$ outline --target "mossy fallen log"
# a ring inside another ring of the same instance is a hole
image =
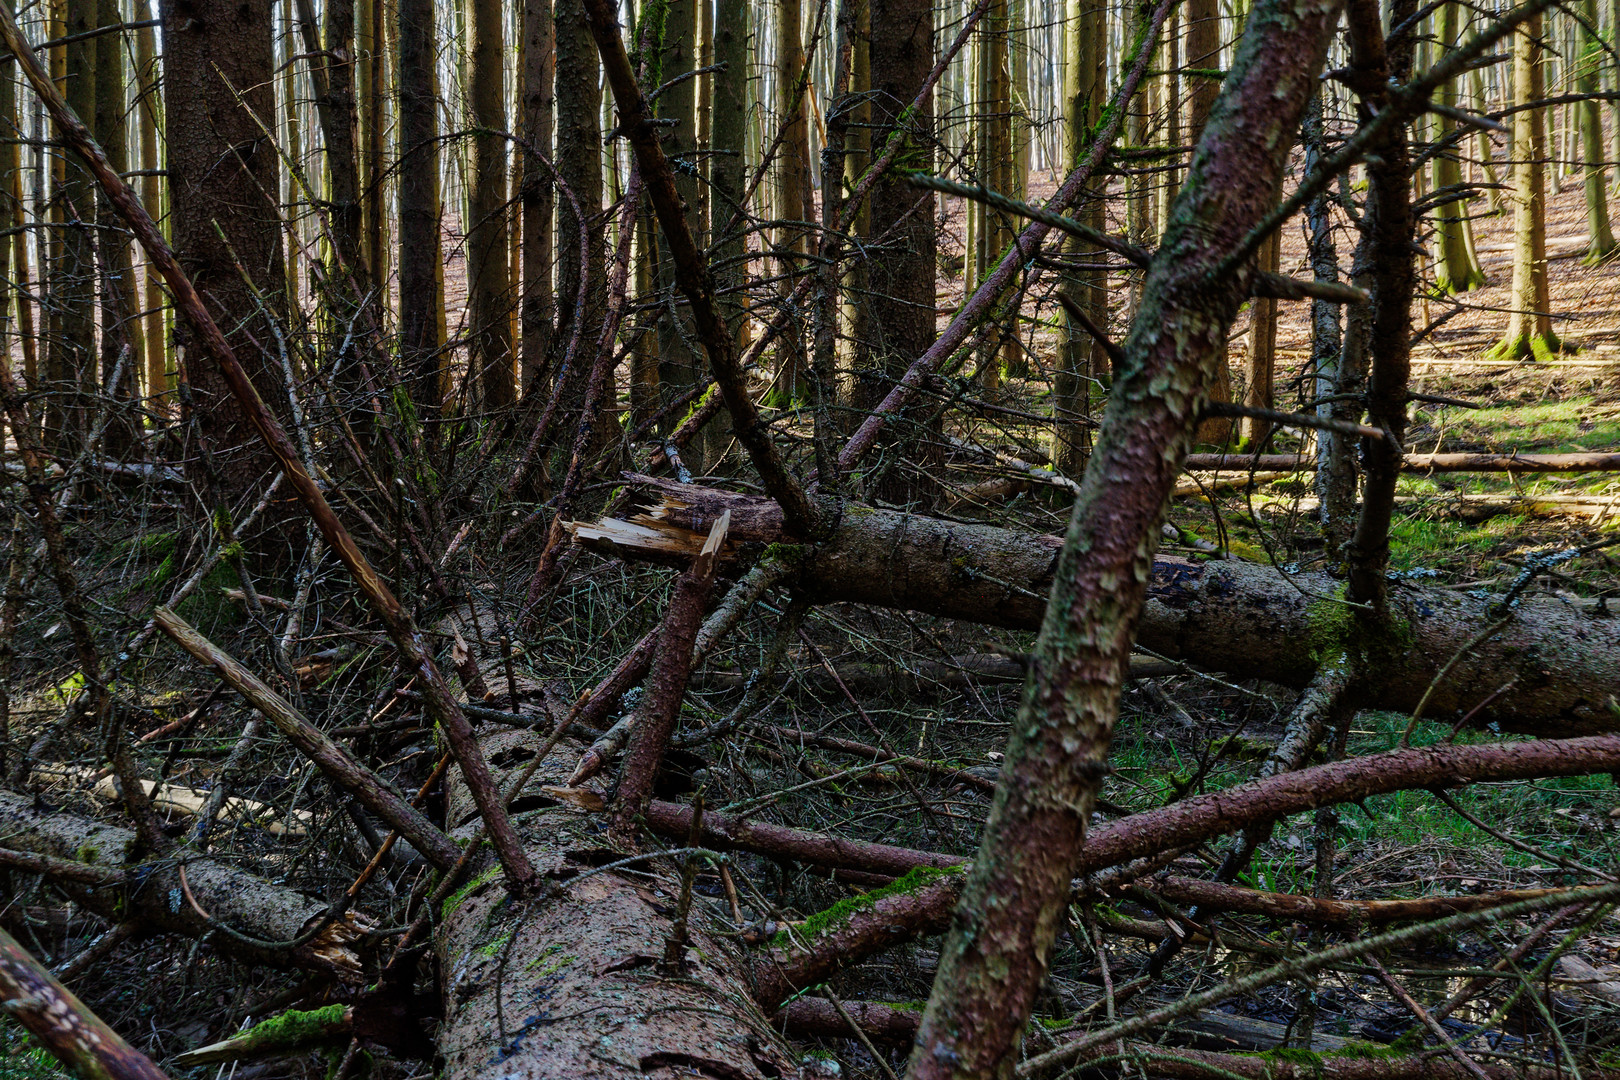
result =
[[[1567,736],[1620,729],[1620,621],[1555,601],[1525,600],[1498,633],[1474,644],[1475,637],[1495,620],[1500,596],[1436,589],[1405,581],[1391,583],[1391,633],[1360,637],[1353,608],[1343,600],[1343,583],[1322,572],[1285,573],[1274,567],[1236,560],[1203,561],[1161,555],[1156,560],[1136,639],[1146,649],[1207,670],[1299,687],[1307,685],[1322,659],[1346,649],[1361,652],[1368,676],[1357,689],[1359,706],[1410,712],[1450,659],[1463,652],[1430,697],[1424,714],[1434,719],[1476,711],[1474,723],[1530,734]],[[1044,614],[1061,538],[847,504],[828,539],[814,547],[785,532],[780,513],[768,499],[636,476],[643,489],[631,517],[570,525],[578,542],[622,557],[655,561],[689,562],[718,514],[732,512],[728,557],[744,561],[766,546],[774,556],[798,562],[796,588],[819,603],[850,602],[898,608],[1000,627],[1037,629]]]

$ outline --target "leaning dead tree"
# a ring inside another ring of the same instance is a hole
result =
[[[1620,903],[1614,871],[1479,827],[1560,867],[1558,885],[1442,896],[1334,896],[1331,821],[1310,892],[1243,877],[1279,822],[1402,792],[1453,796],[1478,784],[1620,774],[1620,633],[1607,611],[1526,596],[1536,577],[1593,551],[1577,547],[1531,559],[1503,589],[1465,593],[1390,578],[1389,538],[1401,470],[1426,466],[1402,446],[1413,334],[1409,130],[1441,87],[1535,24],[1545,4],[1517,7],[1422,71],[1415,65],[1416,4],[1396,3],[1389,26],[1368,0],[1259,0],[1227,64],[1197,68],[1197,142],[1152,251],[1100,231],[1101,176],[1174,18],[1170,0],[1134,9],[1112,102],[1085,101],[1067,173],[1046,205],[968,188],[1006,250],[982,235],[974,290],[934,343],[880,357],[857,426],[834,416],[841,275],[864,203],[876,194],[885,229],[927,228],[940,181],[901,184],[954,58],[976,34],[1006,33],[1009,4],[973,3],[938,59],[892,28],[932,26],[929,5],[827,5],[826,58],[789,56],[773,88],[787,115],[773,134],[807,170],[811,66],[824,62],[839,110],[823,119],[822,204],[792,182],[772,222],[781,250],[738,246],[721,219],[751,215],[736,173],[715,184],[705,236],[687,128],[699,57],[663,81],[660,49],[702,25],[694,5],[646,5],[632,27],[607,0],[523,6],[526,48],[600,59],[628,194],[611,221],[571,186],[600,165],[595,73],[565,86],[575,158],[557,163],[502,124],[500,10],[474,4],[471,311],[468,391],[512,425],[511,323],[500,309],[515,251],[537,258],[550,242],[506,233],[499,163],[521,150],[526,177],[552,173],[575,225],[566,277],[585,299],[557,320],[568,344],[531,352],[523,447],[503,457],[499,423],[454,446],[500,480],[442,498],[432,450],[460,438],[418,294],[403,391],[365,298],[385,273],[377,201],[344,166],[319,307],[349,366],[313,389],[346,400],[325,436],[313,437],[291,364],[272,406],[252,326],[285,346],[287,323],[237,265],[255,320],[225,320],[1,6],[0,34],[57,131],[162,279],[184,328],[181,386],[223,398],[252,445],[219,446],[207,424],[189,466],[255,632],[223,644],[168,603],[146,600],[135,645],[104,649],[52,480],[90,470],[42,442],[25,388],[0,364],[0,388],[40,544],[12,544],[4,605],[5,643],[36,577],[54,587],[78,671],[0,793],[0,867],[109,926],[56,976],[66,980],[141,936],[168,935],[250,968],[297,972],[304,982],[253,1004],[263,1023],[176,1058],[180,1068],[328,1048],[347,1077],[362,1049],[422,1062],[447,1078],[815,1075],[792,1037],[850,1038],[877,1070],[900,1045],[911,1077],[1047,1076],[1078,1069],[1163,1076],[1498,1077],[1616,1077],[1600,1032],[1571,1047],[1543,985],[1556,959]],[[1168,506],[1211,409],[1234,319],[1252,297],[1309,298],[1354,309],[1369,385],[1353,418],[1252,409],[1248,419],[1321,431],[1344,464],[1353,438],[1369,480],[1340,566],[1325,570],[1157,555]],[[1089,282],[1083,244],[1142,275],[1128,333],[1109,338],[1106,307],[1065,297],[1071,362],[1086,334],[1110,393],[1086,449],[1063,537],[888,505],[894,457],[942,422],[925,411],[954,357],[1010,355],[1001,330],[1029,302],[1026,266]],[[995,768],[930,759],[913,730],[877,721],[806,624],[841,605],[1035,634],[1012,658],[1021,693]],[[1126,686],[1144,653],[1167,670],[1262,682],[1280,705],[1280,734],[1243,782],[1211,783],[1210,755],[1157,805],[1131,813],[1103,791]],[[1403,1008],[1402,1038],[1378,1049],[1340,1039],[1326,1057],[1258,1057],[1160,1043],[1229,1000],[1346,971],[1378,981]],[[155,731],[192,730],[226,696],[250,716],[206,791],[136,744],[135,725],[159,714],[124,692],[119,673],[152,643],[218,688]],[[88,1075],[157,1075],[0,930],[0,994],[47,1046]],[[1354,284],[1297,281],[1260,266],[1261,245],[1357,162],[1370,170]],[[308,541],[287,602],[256,582],[230,508],[253,478],[210,463],[225,450],[270,461],[296,502],[276,504],[282,538],[296,506]],[[656,434],[656,465],[681,475],[683,449],[735,437],[748,471],[698,484],[620,471],[628,429],[608,420],[615,367],[632,359],[641,373],[681,360],[680,398],[633,397],[632,422]],[[638,639],[587,685],[571,686],[556,628],[589,613],[593,556],[676,568],[672,582],[632,568],[614,607],[654,610]],[[771,819],[804,790],[849,799],[864,785],[888,785],[929,828],[914,846]],[[1409,995],[1384,961],[1423,940],[1500,931],[1520,941],[1432,1009]],[[1343,18],[1360,124],[1290,186],[1290,156]],[[780,669],[799,661],[826,673],[818,690],[862,722],[860,739],[762,720]],[[927,1004],[844,998],[878,959],[935,937]],[[694,707],[693,680],[755,618],[771,632],[726,710]],[[857,758],[762,790],[737,747],[767,741]],[[840,161],[856,107],[895,71],[921,75],[909,108],[884,100],[864,171]],[[273,834],[263,804],[229,792],[260,745],[273,745],[296,781]],[[325,552],[345,577],[329,626],[350,651],[294,655]],[[786,267],[753,339],[741,335],[736,265],[755,255]],[[1220,949],[1254,958],[1242,973],[1164,992],[1176,956]],[[1350,717],[1371,708],[1406,714],[1400,747],[1348,756]],[[857,891],[802,919],[788,913],[788,867]],[[1511,1010],[1545,1012],[1547,1036],[1506,1057],[1482,1042]],[[296,885],[317,833],[353,844],[315,898]],[[1032,1024],[1045,995],[1074,988],[1061,952],[1100,989],[1056,1025]],[[1423,718],[1536,737],[1404,745]],[[401,6],[402,72],[420,72],[433,12]],[[320,700],[350,663],[376,677],[351,718]],[[1596,461],[1445,460],[1427,465],[1523,471],[1592,468]],[[753,371],[772,346],[795,376],[776,409]],[[1130,981],[1116,980],[1108,941],[1149,942]],[[632,296],[632,263],[655,249],[658,300]],[[319,71],[340,83],[345,26],[332,25]],[[1213,4],[1184,43],[1218,56]],[[369,71],[367,138],[384,125],[375,55]],[[1462,1031],[1444,1021],[1471,1001],[1490,1021]],[[444,431],[405,422],[406,402],[438,413]],[[412,258],[412,292],[432,293],[434,268]],[[817,324],[809,356],[795,355],[806,308]],[[430,185],[410,184],[416,212],[437,213]],[[116,803],[128,825],[95,817],[90,799]],[[1005,41],[988,42],[975,62],[1006,65]],[[71,744],[95,764],[70,768],[52,757]],[[503,544],[528,565],[489,570]],[[538,485],[547,495],[526,515],[515,499]],[[1007,104],[1005,71],[978,72]],[[205,36],[221,30],[201,17],[174,29]],[[372,4],[368,50],[388,33]],[[701,353],[712,389],[684,359]]]

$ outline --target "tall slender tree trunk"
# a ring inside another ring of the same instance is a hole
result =
[[[587,220],[585,255],[590,259],[586,303],[582,309],[577,302],[581,269],[581,229],[571,204],[560,206],[557,221],[558,283],[559,298],[554,348],[564,348],[577,327],[588,349],[601,316],[606,247],[599,223],[603,198],[600,113],[602,106],[599,58],[588,29],[581,0],[554,0],[556,39],[556,130],[557,164],[566,184],[573,192]],[[576,372],[575,385],[583,386],[582,374]]]
[[[1009,50],[1010,12],[1009,0],[992,0],[978,31],[978,112],[976,161],[981,181],[993,191],[1015,195],[1012,137],[1012,111]],[[1003,373],[1014,365],[1019,354],[1015,313],[1008,313],[999,333],[989,335],[979,351],[977,376],[988,397],[995,398]],[[982,281],[1014,238],[1014,223],[1003,213],[978,202],[973,208],[979,211],[974,253],[975,281]]]
[[[1545,359],[1562,347],[1550,320],[1550,298],[1545,247],[1545,109],[1523,107],[1544,97],[1544,77],[1541,52],[1542,17],[1539,13],[1525,21],[1513,35],[1513,89],[1515,105],[1520,108],[1512,117],[1512,150],[1514,231],[1511,310],[1506,336],[1492,351],[1501,357]]]
[[[1189,0],[1185,6],[1186,30],[1186,52],[1184,63],[1188,70],[1188,114],[1184,133],[1185,141],[1196,148],[1212,106],[1220,90],[1221,82],[1218,74],[1221,62],[1221,12],[1219,0]],[[1199,425],[1197,438],[1200,443],[1221,445],[1231,440],[1234,425],[1230,419],[1212,418]],[[1223,344],[1220,365],[1208,391],[1211,401],[1229,402],[1232,398],[1230,362]]]
[[[97,283],[95,248],[96,188],[89,171],[72,154],[68,156],[59,202],[62,215],[62,260],[51,271],[59,286],[53,290],[53,302],[59,314],[60,333],[51,340],[56,363],[49,374],[50,390],[62,404],[47,410],[47,417],[60,417],[56,424],[47,419],[47,439],[63,451],[75,450],[86,433],[91,400],[97,389],[95,339]],[[94,118],[96,105],[95,68],[99,37],[72,39],[65,46],[65,90],[68,103],[81,118]],[[86,35],[96,27],[97,0],[67,0],[63,29],[66,36]]]
[[[385,20],[383,14],[383,0],[355,0],[358,4],[355,43],[361,161],[361,234],[364,239],[365,262],[370,282],[385,282],[388,278],[388,227],[384,196],[384,151],[386,119],[383,104],[386,82]],[[384,300],[378,300],[378,307],[386,306]]]
[[[900,176],[887,176],[873,187],[868,238],[887,238],[868,263],[871,296],[870,317],[873,378],[857,380],[856,407],[869,408],[881,400],[914,359],[935,340],[936,243],[933,195],[916,190]],[[873,112],[872,147],[882,147],[898,127],[910,142],[905,158],[908,167],[929,170],[933,155],[933,114],[931,101],[914,113],[908,109],[934,64],[933,4],[928,0],[870,0],[870,55]]]
[[[1109,376],[1107,357],[1101,345],[1066,308],[1053,391],[1053,469],[1064,475],[1077,476],[1083,471],[1088,450],[1092,387]],[[1103,76],[1106,24],[1106,11],[1101,0],[1068,0],[1064,33],[1064,172],[1074,169],[1087,148],[1088,135],[1098,124],[1106,88]],[[1066,271],[1058,287],[1073,306],[1081,310],[1100,328],[1106,321],[1106,275],[1102,271]],[[1101,184],[1090,187],[1081,197],[1077,215],[1086,224],[1096,229],[1104,225]],[[1088,246],[1072,238],[1063,245],[1070,256],[1083,258]]]
[[[1435,213],[1436,285],[1445,294],[1465,292],[1485,285],[1485,277],[1473,249],[1468,201],[1460,198],[1440,204]],[[1440,49],[1449,51],[1457,46],[1461,32],[1461,5],[1453,0],[1442,5],[1435,17]],[[1455,151],[1447,150],[1435,156],[1432,167],[1433,184],[1436,191],[1459,186],[1463,181],[1461,163]],[[1442,106],[1456,108],[1458,104],[1456,82],[1448,80],[1437,92],[1436,97]],[[1436,141],[1444,141],[1456,130],[1456,121],[1446,114],[1436,116]]]
[[[805,69],[805,53],[802,37],[802,0],[776,0],[777,25],[776,58],[777,121],[785,131],[775,164],[776,188],[774,216],[783,223],[774,236],[778,260],[772,270],[794,276],[806,266],[802,256],[808,252],[808,223],[815,219],[811,207],[811,167],[808,118],[811,90],[801,98],[798,93]],[[808,389],[803,335],[789,332],[780,339],[773,399],[783,403],[802,400]],[[792,291],[792,278],[782,281],[782,292]]]
[[[1249,338],[1249,359],[1248,380],[1245,390],[1245,404],[1251,408],[1269,410],[1274,408],[1274,376],[1277,330],[1277,299],[1269,297],[1256,297],[1251,302],[1251,324]],[[1257,256],[1260,271],[1274,273],[1279,269],[1280,247],[1280,234],[1274,231],[1262,244]],[[1272,431],[1269,421],[1251,417],[1245,419],[1242,426],[1243,441],[1250,447],[1257,447]]]
[[[688,225],[697,226],[695,211],[701,184],[696,173],[696,79],[689,75],[696,68],[697,36],[696,0],[674,0],[667,6],[663,28],[660,79],[666,85],[679,78],[658,100],[658,115],[666,121],[664,145],[672,159],[694,167],[693,174],[683,169],[677,175],[677,188],[685,205]],[[663,393],[676,396],[690,387],[706,370],[701,356],[687,345],[691,338],[690,322],[675,305],[664,305],[657,323],[658,377]],[[657,286],[661,295],[677,295],[672,262],[666,258],[659,260]],[[690,464],[702,468],[703,450],[699,446],[690,453]]]
[[[73,385],[63,332],[63,318],[67,240],[64,225],[69,219],[64,198],[69,154],[42,154],[42,193],[47,201],[39,217],[44,227],[40,242],[40,277],[42,285],[41,330],[44,359],[38,390],[45,394],[41,411],[43,443],[47,448],[62,444],[68,418],[69,392]],[[50,41],[66,37],[66,0],[51,0],[43,19]],[[48,49],[50,72],[54,84],[65,96],[67,87],[67,48],[62,44]],[[36,110],[35,138],[42,141],[50,137],[43,108]]]
[[[137,446],[141,427],[134,410],[144,346],[130,244],[118,215],[103,199],[97,219],[100,236],[101,337],[100,350],[102,392],[112,399],[110,405],[116,412],[106,430],[103,447],[111,458],[121,461]],[[95,133],[113,169],[121,174],[130,171],[126,121],[127,87],[122,33],[113,33],[97,38]],[[97,25],[114,27],[124,21],[118,0],[98,0]]]
[[[856,28],[851,49],[850,93],[854,103],[846,136],[845,183],[853,185],[871,162],[871,125],[872,120],[870,46],[870,0],[855,0]],[[846,392],[848,387],[848,375],[865,367],[869,362],[868,288],[869,274],[866,260],[858,260],[844,278],[844,298],[841,315],[842,331],[840,367],[845,374]],[[870,203],[863,203],[850,227],[853,235],[864,236],[870,231]]]
[[[750,46],[752,5],[746,0],[718,0],[715,23],[714,60],[723,69],[712,76],[712,122],[713,154],[711,158],[711,214],[717,283],[727,323],[740,333],[747,307],[745,298],[737,290],[747,280],[746,247],[747,214],[742,202],[748,175],[747,158],[750,93]]]
[[[16,322],[23,362],[23,375],[30,393],[36,389],[39,377],[37,340],[33,302],[29,298],[35,276],[32,271],[32,264],[26,230],[27,216],[24,194],[24,168],[15,159],[16,147],[13,143],[14,167],[8,179],[11,213],[8,219],[16,231],[12,248],[12,266],[18,288],[15,300]],[[12,110],[8,115],[18,139],[22,138],[26,130],[24,115],[14,96]],[[0,0],[13,10],[13,0]]]
[[[0,238],[0,271],[16,266],[25,260],[13,258],[14,249],[26,248],[26,234],[17,227],[23,216],[20,211],[21,193],[18,146],[22,131],[18,116],[15,61],[9,60],[0,65],[0,123],[8,137],[0,147],[0,194],[5,210],[0,219],[7,226],[6,235]],[[11,314],[14,290],[8,288],[0,299],[0,364],[12,365],[13,324]],[[10,647],[8,642],[0,646],[0,718],[10,717],[5,683],[10,677]],[[0,728],[0,743],[9,741],[9,719]],[[19,291],[14,298],[19,314],[27,299]],[[12,11],[12,4],[6,3],[6,11]],[[33,388],[31,378],[27,384],[30,392]]]
[[[1587,262],[1594,265],[1608,258],[1616,248],[1608,214],[1602,111],[1599,101],[1592,97],[1579,103],[1581,145],[1585,177],[1585,192],[1589,238]],[[1597,23],[1597,0],[1582,0],[1581,47],[1577,72],[1577,91],[1584,95],[1595,95],[1599,88],[1599,70],[1606,58],[1595,30]]]
[[[328,215],[339,253],[364,289],[366,281],[365,250],[363,242],[363,214],[359,177],[354,52],[356,0],[327,0],[324,11],[324,33],[317,34],[317,18],[312,0],[297,0],[304,50],[310,54],[309,69],[325,151]],[[338,318],[346,322],[350,313],[340,311]]]
[[[555,207],[553,179],[548,170],[525,151],[521,152],[522,200],[521,378],[525,393],[533,391],[543,376],[551,346],[550,336],[554,311],[552,284],[554,237],[552,219]],[[555,159],[552,146],[554,126],[554,88],[556,69],[554,26],[551,0],[525,0],[523,11],[523,133],[534,149]]]
[[[506,131],[504,16],[500,0],[470,0],[471,53],[468,89],[473,122],[479,130],[472,138],[472,163],[469,181],[469,219],[463,224],[467,238],[468,306],[470,330],[469,377],[475,376],[483,410],[500,410],[516,400],[509,314],[510,292],[506,190],[507,146],[505,137],[493,133]]]
[[[409,394],[420,415],[429,418],[439,415],[449,391],[446,358],[442,352],[445,322],[441,227],[441,155],[438,137],[437,35],[433,0],[399,0],[398,82],[400,167],[397,187],[399,240],[399,326],[401,367],[409,381]]]
[[[232,262],[232,249],[271,304],[279,304],[283,289],[277,154],[242,103],[260,117],[274,116],[272,0],[242,0],[224,6],[207,0],[161,0],[166,115],[188,119],[168,130],[168,180],[171,233],[178,259],[231,342],[247,374],[274,410],[287,399],[280,376],[259,344],[274,339],[266,318]],[[206,439],[230,501],[272,477],[275,463],[216,368],[192,345],[190,329],[177,323],[174,342],[181,352],[201,438]]]

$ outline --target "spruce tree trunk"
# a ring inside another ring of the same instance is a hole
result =
[[[469,349],[469,377],[475,377],[483,411],[508,407],[516,400],[509,309],[511,303],[506,198],[507,141],[495,132],[507,131],[505,89],[504,14],[500,0],[470,0],[471,55],[468,90],[473,122],[481,131],[472,137],[472,161],[469,180],[469,219],[462,225],[467,238]]]
[[[869,126],[872,121],[870,47],[870,0],[856,0],[856,28],[852,43],[850,90],[853,102],[847,134],[844,179],[846,184],[853,185],[870,163],[871,135]],[[858,260],[844,279],[845,292],[841,315],[840,367],[845,376],[865,367],[870,361],[867,343],[870,336],[868,291],[869,273],[866,260]],[[870,230],[870,205],[864,201],[849,229],[854,236],[866,236]]]
[[[410,396],[421,419],[437,418],[449,391],[446,359],[440,352],[444,337],[444,298],[441,231],[442,203],[440,183],[441,153],[438,139],[437,38],[433,0],[399,0],[398,85],[400,168],[397,188],[399,240],[398,299],[399,307],[400,365],[408,382]]]
[[[677,189],[686,206],[688,223],[699,236],[702,232],[694,213],[701,185],[697,174],[696,109],[697,85],[690,73],[695,70],[697,46],[696,0],[672,0],[665,12],[662,34],[661,68],[657,80],[664,84],[687,75],[658,98],[658,116],[673,123],[663,129],[663,145],[671,159],[693,167],[693,173],[677,172]],[[683,317],[678,306],[668,305],[659,313],[657,338],[658,380],[663,392],[673,396],[684,392],[707,373],[704,358],[686,345],[692,338],[689,318]],[[657,286],[662,293],[677,293],[672,263],[666,258],[658,263]],[[705,464],[701,447],[692,447],[688,464],[701,470]]]
[[[887,238],[869,260],[872,367],[879,374],[896,380],[935,339],[935,283],[936,273],[935,199],[931,193],[920,192],[901,177],[890,175],[878,182],[873,188],[868,239]],[[882,147],[897,128],[907,135],[908,145],[900,160],[903,167],[931,171],[933,156],[933,114],[931,101],[914,114],[908,109],[935,62],[932,0],[869,0],[873,125],[871,146]],[[869,408],[881,401],[894,384],[882,378],[857,380],[856,408]]]
[[[286,401],[283,378],[259,344],[275,339],[270,326],[232,262],[228,243],[270,304],[278,306],[284,291],[277,155],[241,101],[262,118],[275,115],[271,0],[246,0],[226,5],[198,0],[162,0],[166,116],[189,118],[185,124],[171,124],[167,133],[170,230],[177,257],[231,343],[247,375],[274,411]],[[184,351],[185,370],[201,437],[207,440],[224,485],[223,498],[231,502],[274,475],[275,462],[215,366],[192,344],[190,327],[176,323],[175,344]],[[187,464],[207,483],[195,456]]]
[[[749,45],[752,5],[746,0],[719,0],[715,24],[714,61],[725,69],[712,75],[712,133],[714,154],[710,161],[711,203],[715,272],[726,322],[741,334],[746,306],[745,297],[733,291],[747,279],[744,238],[748,219],[741,202],[748,174],[746,157],[749,115]]]
[[[581,0],[554,0],[556,40],[556,161],[564,182],[571,188],[586,218],[586,255],[590,261],[586,304],[583,309],[576,303],[581,281],[581,226],[570,202],[560,206],[557,218],[557,294],[559,298],[553,349],[564,349],[577,328],[586,349],[594,342],[594,330],[600,320],[604,278],[605,243],[599,221],[603,200],[600,114],[602,106],[599,58],[589,32]],[[584,386],[580,373],[575,373],[576,386]]]
[[[521,151],[522,207],[521,379],[525,394],[534,391],[544,375],[551,344],[551,329],[555,306],[552,284],[554,239],[552,219],[555,207],[554,181],[548,170],[525,151]],[[534,149],[555,159],[552,148],[554,125],[555,39],[551,0],[525,0],[523,11],[523,133]]]
[[[1013,162],[1009,35],[1011,29],[1009,0],[993,0],[978,28],[979,77],[978,82],[977,166],[982,182],[993,192],[1016,194]],[[1018,362],[1017,319],[1010,314],[998,333],[989,333],[979,348],[977,376],[989,399],[995,400],[1002,374]],[[980,224],[975,237],[975,281],[981,281],[999,261],[1015,234],[1014,224],[1005,213],[976,202]]]
[[[51,269],[58,286],[53,290],[60,328],[60,335],[53,335],[51,352],[55,360],[48,377],[55,402],[47,409],[46,446],[54,445],[59,453],[74,453],[88,434],[89,413],[97,387],[97,361],[95,339],[97,284],[95,239],[97,215],[96,187],[90,174],[77,158],[67,154],[66,171],[58,202],[62,215],[62,261]],[[79,117],[94,120],[96,104],[96,49],[102,38],[93,37],[68,42],[65,48],[65,97]],[[66,0],[63,30],[67,36],[87,34],[96,27],[97,0]]]
[[[103,198],[98,214],[101,294],[100,391],[111,399],[106,406],[114,410],[103,436],[103,449],[112,460],[124,460],[137,447],[141,422],[134,412],[144,348],[142,326],[138,313],[132,254],[128,236],[113,208]],[[124,42],[121,32],[100,36],[96,56],[96,101],[93,130],[113,169],[121,174],[130,171],[127,141],[126,110],[127,85],[124,64]],[[117,26],[123,21],[118,0],[98,0],[97,26]]]
[[[1103,79],[1106,15],[1102,0],[1068,0],[1064,36],[1064,172],[1074,169],[1087,149],[1087,135],[1097,126],[1106,89]],[[1077,319],[1065,313],[1053,391],[1053,468],[1062,475],[1078,476],[1084,469],[1089,441],[1089,422],[1093,380],[1109,378],[1106,352]],[[1060,280],[1059,290],[1100,327],[1106,324],[1106,273],[1091,270],[1066,272]],[[1076,214],[1085,224],[1099,229],[1104,209],[1100,181],[1082,194]],[[1063,244],[1070,257],[1084,261],[1093,249],[1072,237]]]
[[[1469,291],[1485,285],[1485,277],[1474,253],[1469,218],[1469,202],[1463,198],[1442,203],[1434,212],[1436,268],[1436,286],[1444,293],[1451,294]],[[1441,51],[1448,51],[1456,47],[1461,35],[1461,6],[1453,0],[1442,5],[1436,15],[1437,32]],[[1463,182],[1462,166],[1454,151],[1446,151],[1436,155],[1432,167],[1433,186],[1438,191],[1457,186]],[[1458,96],[1455,81],[1447,81],[1436,91],[1436,99],[1443,106],[1458,107]],[[1438,113],[1435,118],[1436,141],[1446,141],[1456,129],[1456,120]]]
[[[1253,409],[1272,410],[1275,406],[1273,389],[1277,330],[1277,299],[1269,297],[1256,297],[1251,302],[1252,318],[1249,337],[1249,358],[1248,381],[1245,389],[1244,404]],[[1261,245],[1257,258],[1260,271],[1274,273],[1279,269],[1280,247],[1280,234],[1274,231]],[[1242,422],[1242,440],[1249,448],[1256,448],[1270,435],[1271,424],[1263,419],[1248,417]]]
[[[1544,97],[1544,77],[1540,41],[1544,19],[1539,12],[1522,23],[1512,37],[1514,102],[1520,111],[1513,113],[1511,150],[1513,185],[1512,198],[1514,217],[1512,282],[1508,328],[1504,338],[1492,351],[1499,357],[1547,359],[1562,346],[1552,327],[1545,247],[1545,109],[1524,107]]]
[[[1587,262],[1592,265],[1601,262],[1614,252],[1616,246],[1609,219],[1605,178],[1605,162],[1601,104],[1593,98],[1579,103],[1581,145],[1585,177],[1585,194],[1589,235]],[[1577,91],[1582,94],[1595,95],[1599,88],[1599,69],[1606,59],[1594,30],[1597,24],[1597,0],[1582,0],[1581,47],[1577,77]]]
[[[814,220],[811,187],[808,115],[813,88],[807,88],[802,98],[798,92],[805,68],[805,53],[802,38],[803,5],[800,0],[776,0],[777,24],[776,58],[777,122],[782,126],[784,137],[774,164],[776,181],[774,216],[784,224],[775,231],[776,258],[768,266],[768,272],[796,275],[794,279],[784,280],[780,287],[784,294],[792,291],[797,272],[806,266],[802,256],[808,252],[808,223]],[[803,400],[809,389],[803,338],[795,332],[782,335],[777,353],[777,370],[772,399],[784,404]]]
[[[1185,142],[1196,145],[1221,86],[1219,75],[1221,61],[1220,0],[1189,0],[1185,7],[1186,31],[1184,65],[1188,69],[1186,90],[1188,106],[1184,136]],[[1233,434],[1234,424],[1230,419],[1212,418],[1199,425],[1197,440],[1202,444],[1225,445]],[[1228,402],[1232,400],[1230,364],[1224,343],[1216,376],[1209,389],[1210,400]]]

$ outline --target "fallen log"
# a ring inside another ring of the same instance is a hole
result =
[[[798,559],[800,593],[819,603],[850,602],[899,608],[1001,627],[1037,629],[1043,616],[1062,539],[848,504],[825,542],[811,548],[784,531],[781,514],[768,499],[639,477],[645,487],[633,517],[568,525],[582,544],[626,558],[685,563],[694,556],[720,513],[732,512],[726,558],[744,557],[751,545],[768,544],[776,557]],[[1357,645],[1377,659],[1371,675],[1358,690],[1362,707],[1411,711],[1443,668],[1490,623],[1497,598],[1401,584],[1391,586],[1391,621],[1400,635],[1396,641],[1354,641],[1353,610],[1342,601],[1342,583],[1321,572],[1285,576],[1275,568],[1234,560],[1203,562],[1162,555],[1156,559],[1137,641],[1150,650],[1204,669],[1300,687],[1307,686],[1322,657]],[[1460,656],[1425,707],[1428,717],[1464,714],[1491,698],[1473,717],[1478,724],[1538,735],[1570,735],[1620,728],[1614,694],[1620,683],[1620,620],[1588,616],[1556,602],[1528,601],[1515,610],[1512,623]],[[1512,693],[1497,692],[1515,679]]]
[[[50,877],[55,866],[68,860],[87,871],[67,881],[82,880],[90,871],[106,875],[100,885],[69,890],[74,899],[92,912],[121,921],[138,920],[147,928],[198,939],[222,927],[264,942],[294,942],[325,917],[327,907],[284,885],[273,884],[213,858],[165,859],[126,867],[122,856],[134,843],[134,831],[68,813],[27,797],[0,790],[0,835],[6,848],[49,858],[37,868]],[[226,933],[213,934],[214,947],[250,962],[322,972],[353,984],[363,980],[362,944],[370,923],[352,910],[328,924],[310,940],[287,948],[265,948]]]
[[[704,898],[695,898],[688,919],[689,941],[681,971],[665,973],[659,966],[676,917],[677,874],[649,859],[620,869],[599,868],[622,854],[601,848],[595,819],[551,795],[578,763],[579,746],[561,741],[511,802],[513,824],[541,877],[542,894],[518,904],[511,901],[492,862],[445,902],[436,940],[445,1013],[436,1034],[444,1080],[494,1080],[507,1077],[625,1077],[699,1075],[749,1080],[800,1075],[795,1055],[776,1039],[749,995],[748,966]],[[528,730],[507,729],[486,733],[480,742],[504,791],[529,764],[544,738]],[[458,776],[451,776],[446,815],[463,839],[475,831],[477,807]]]

